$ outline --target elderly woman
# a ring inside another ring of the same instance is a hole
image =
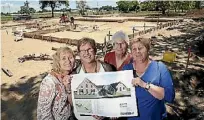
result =
[[[72,111],[71,88],[71,78],[70,74],[72,73],[74,67],[75,59],[74,55],[71,49],[67,47],[62,47],[57,50],[57,51],[53,56],[53,67],[52,72],[47,75],[43,80],[41,84],[40,89],[38,100],[37,113],[37,119],[40,120],[75,120],[74,115]]]
[[[174,100],[175,94],[171,75],[166,66],[161,62],[157,62],[149,59],[150,42],[149,39],[141,38],[136,38],[138,39],[134,39],[130,46],[131,48],[133,59],[133,63],[128,64],[123,67],[123,70],[134,70],[133,72],[135,76],[135,77],[132,82],[132,83],[135,87],[137,104],[138,104],[138,111],[139,113],[137,117],[131,117],[127,119],[130,120],[162,120],[163,116],[166,112],[164,104],[164,102],[171,102]]]
[[[112,37],[111,43],[112,41],[114,48],[113,47],[113,51],[110,52],[105,55],[104,61],[115,66],[118,69],[116,70],[121,70],[125,64],[131,63],[130,62],[132,57],[131,56],[129,52],[128,54],[128,49],[129,39],[127,35],[122,31],[119,31],[115,33]]]
[[[90,38],[82,38],[77,46],[78,52],[79,52],[79,56],[81,61],[76,69],[76,73],[81,74],[90,73],[94,73],[110,71],[116,71],[116,68],[114,66],[110,66],[112,65],[100,61],[96,59],[96,52],[97,52],[95,40]],[[93,120],[97,119],[99,120],[104,118],[105,117],[93,116],[87,116],[77,115],[76,113],[76,117],[80,120]]]

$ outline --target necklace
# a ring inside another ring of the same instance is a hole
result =
[[[95,69],[94,73],[97,73],[97,60],[96,62]],[[90,73],[88,72],[87,71],[84,66],[82,67],[85,73]]]

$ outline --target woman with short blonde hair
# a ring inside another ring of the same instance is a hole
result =
[[[123,67],[123,70],[133,70],[134,78],[131,83],[135,86],[136,97],[138,106],[138,116],[128,118],[128,120],[162,120],[164,116],[165,118],[166,112],[164,102],[173,102],[173,101],[175,97],[175,93],[173,85],[173,81],[170,73],[165,65],[161,62],[154,61],[149,59],[150,43],[150,39],[146,38],[134,38],[130,45],[132,55],[133,59],[133,63],[128,64]]]

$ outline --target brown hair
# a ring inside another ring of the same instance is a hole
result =
[[[73,51],[68,47],[61,47],[57,49],[56,53],[52,55],[53,59],[53,63],[52,68],[53,71],[59,73],[61,72],[61,70],[60,67],[61,69],[60,65],[59,60],[60,62],[60,53],[67,52],[71,53],[75,58]]]
[[[149,52],[149,51],[151,47],[151,40],[148,38],[138,37],[140,38],[133,38],[133,39],[130,44],[130,49],[132,49],[132,45],[135,43],[139,42],[144,45],[148,52]]]
[[[80,51],[81,44],[82,45],[89,43],[94,50],[95,54],[97,51],[96,44],[94,39],[86,37],[84,37],[81,39],[80,40],[77,45],[77,49],[79,53]]]

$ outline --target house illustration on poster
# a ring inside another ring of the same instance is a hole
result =
[[[76,89],[75,93],[74,91],[75,98],[95,98],[112,97],[121,97],[130,96],[130,88],[127,88],[126,85],[125,85],[121,82],[113,83],[109,85],[97,85],[92,82],[87,78],[85,78],[78,86]]]

